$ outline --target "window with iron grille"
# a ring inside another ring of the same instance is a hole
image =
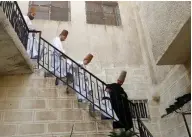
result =
[[[86,1],[86,20],[88,24],[95,24],[108,25],[119,26],[121,25],[121,21],[119,9],[118,2],[112,1]]]
[[[35,7],[36,9],[36,14],[35,19],[51,20],[60,21],[69,21],[71,20],[70,15],[71,17],[70,2],[68,1],[31,1],[29,4],[29,8],[31,7]]]
[[[131,100],[131,101],[135,106],[135,108],[134,108],[131,106],[129,106],[133,117],[135,120],[136,116],[136,112],[137,113],[139,118],[143,120],[147,120],[150,119],[149,109],[148,104],[148,100]]]

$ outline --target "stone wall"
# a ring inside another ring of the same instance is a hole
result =
[[[162,1],[148,2],[142,1],[144,2],[137,2],[139,8],[139,12],[141,16],[141,18],[146,24],[147,29],[148,27],[149,33],[152,41],[153,47],[152,45],[152,50],[155,61],[157,61],[164,53],[173,40],[177,35],[182,27],[191,15],[191,5],[190,7],[191,2],[189,1],[166,1],[168,2]]]
[[[140,18],[143,29],[143,36],[146,41],[146,49],[150,57],[150,64],[152,64],[152,68],[155,73],[153,78],[154,84],[157,83],[161,83],[166,77],[169,72],[173,67],[173,65],[159,66],[156,65],[161,56],[163,55],[171,43],[180,31],[180,30],[189,18],[191,15],[191,2],[189,1],[176,1],[178,2],[171,1],[147,2],[142,1],[144,2],[136,2],[137,8]]]
[[[66,87],[64,86],[55,87],[55,78],[50,78],[44,79],[43,70],[41,70],[29,75],[12,76],[8,76],[0,77],[0,136],[7,137],[65,137],[69,137],[73,123],[74,125],[74,130],[73,137],[107,137],[112,127],[110,121],[105,121],[97,120],[89,116],[87,108],[79,106],[77,102],[76,95],[73,91],[68,95],[66,92]]]
[[[160,98],[161,96],[160,111],[161,115],[165,114],[165,109],[167,108],[174,103],[176,98],[181,96],[187,93],[191,93],[191,60],[190,60],[184,65],[178,65],[173,68],[166,79],[165,79],[160,88]],[[166,117],[162,119],[161,119],[160,123],[161,131],[163,137],[172,137],[179,136],[181,137],[188,136],[187,132],[182,115],[173,113]],[[187,103],[182,109],[182,111],[185,111],[190,110],[191,107],[191,103]],[[191,115],[188,115],[186,119],[189,123],[187,124],[190,125],[191,117]]]
[[[159,108],[158,114],[159,116],[157,120],[160,130],[161,137],[182,137],[187,136],[187,131],[185,127],[182,115],[178,114],[172,114],[164,118],[159,118],[165,113],[165,109],[175,102],[175,98],[176,98],[185,94],[191,92],[191,66],[190,62],[191,62],[190,58],[186,64],[182,65],[171,65],[157,66],[156,62],[160,56],[164,53],[166,49],[178,33],[183,25],[190,16],[190,2],[135,2],[136,9],[136,13],[138,17],[138,29],[142,43],[145,48],[147,61],[148,62],[149,72],[152,80],[151,91],[151,95],[155,94],[160,95],[160,103],[155,107]],[[188,110],[192,104],[190,102],[184,106],[183,111]],[[190,116],[188,116],[186,121],[190,121]]]

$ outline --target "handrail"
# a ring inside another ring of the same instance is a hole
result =
[[[62,55],[66,57],[74,63],[79,67],[91,75],[95,78],[96,78],[101,82],[106,85],[105,82],[100,79],[99,79],[93,74],[89,71],[85,69],[85,68],[80,65],[74,60],[67,55],[62,52],[58,49],[56,47],[52,46],[53,45],[48,42],[48,41],[41,37],[41,39],[51,46],[51,47]]]
[[[31,30],[28,27],[25,21],[21,11],[16,1],[12,2],[13,1],[0,1],[0,7],[2,7],[5,14],[18,36],[20,40],[26,49],[27,50],[28,39],[29,33],[39,33],[39,37],[36,40],[38,47],[38,56],[37,61],[39,65],[59,79],[77,92],[79,98],[83,98],[87,100],[91,103],[96,111],[96,109],[112,118],[114,120],[118,121],[118,119],[114,112],[114,111],[110,105],[110,103],[105,100],[103,102],[102,98],[109,96],[105,91],[106,83],[98,78],[75,61],[55,47],[43,38],[41,36],[41,31]],[[132,109],[136,115],[137,122],[139,129],[140,137],[152,137],[150,132],[140,119],[138,113],[137,114],[138,109],[137,109],[135,104],[129,100],[128,101],[129,105],[134,109]],[[34,43],[35,37],[32,38]],[[124,121],[120,121],[121,123]],[[72,80],[68,79],[71,78]]]
[[[139,118],[137,118],[138,126],[139,127],[140,137],[153,137],[149,130],[148,129],[144,124]]]
[[[18,2],[8,1],[0,1],[0,6],[2,7],[3,11],[14,29],[23,45],[26,50],[27,48],[27,44],[28,38],[29,28],[28,28],[23,16],[19,7],[17,3]]]
[[[19,11],[19,13],[20,13],[22,14],[20,14],[23,21],[28,31],[29,31],[29,29],[24,19],[23,15],[20,8],[19,7],[18,3],[15,1],[14,2],[16,6]]]

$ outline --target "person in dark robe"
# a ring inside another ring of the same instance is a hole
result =
[[[106,88],[107,93],[108,92],[110,96],[110,100],[112,108],[115,112],[119,120],[120,121],[114,121],[113,124],[113,128],[125,128],[125,130],[128,130],[132,128],[133,126],[132,116],[130,111],[128,97],[123,88],[121,87],[124,81],[126,76],[126,72],[124,71],[122,71],[122,72],[117,82],[117,83],[108,84]],[[103,99],[105,99],[104,97]]]

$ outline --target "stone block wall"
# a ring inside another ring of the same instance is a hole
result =
[[[161,86],[160,97],[161,97],[160,110],[161,115],[165,114],[165,109],[174,103],[176,98],[188,93],[191,93],[191,62],[190,60],[184,65],[178,65],[173,68],[170,72],[166,79],[164,81]],[[160,120],[160,124],[162,136],[165,137],[174,137],[176,136],[181,137],[188,136],[187,132],[182,115],[174,113]],[[190,111],[191,106],[191,102],[188,102],[182,109],[182,111]],[[189,123],[187,124],[190,125],[191,117],[189,114],[187,117],[186,115],[186,119]]]
[[[68,95],[66,92],[66,87],[64,86],[55,87],[55,83],[54,78],[48,78],[44,79],[43,74],[43,70],[37,71],[33,74],[28,75],[12,76],[8,76],[0,77],[0,136],[2,137],[6,136],[7,137],[13,136],[14,137],[65,137],[69,136],[74,123],[74,132],[73,137],[106,137],[112,129],[111,121],[105,121],[97,120],[89,116],[88,110],[79,106],[77,102],[76,95],[73,91]]]
[[[187,136],[187,131],[185,127],[182,115],[177,114],[173,114],[162,119],[159,117],[164,114],[165,114],[165,109],[174,102],[176,98],[185,94],[191,91],[191,67],[190,60],[183,65],[171,65],[157,66],[156,62],[160,56],[164,53],[169,44],[174,38],[177,34],[182,26],[186,21],[190,15],[190,2],[135,2],[135,9],[137,17],[137,27],[140,35],[140,39],[144,47],[144,52],[145,50],[149,71],[150,77],[152,81],[152,85],[150,86],[151,96],[155,93],[160,94],[160,103],[155,105],[157,107],[156,112],[158,112],[158,116],[157,121],[159,126],[161,137],[183,137]],[[188,104],[184,106],[184,110],[188,110],[192,104],[188,102]],[[187,120],[190,121],[190,117],[187,117]],[[169,30],[167,28],[170,24]],[[177,21],[171,21],[175,19]]]
[[[169,72],[174,66],[175,65],[170,65],[158,66],[156,65],[158,61],[165,52],[180,31],[180,30],[191,15],[191,2],[189,1],[155,1],[147,2],[143,1],[141,2],[135,2],[136,6],[136,11],[139,17],[139,23],[141,26],[140,28],[138,24],[138,29],[143,29],[140,32],[141,38],[144,39],[142,43],[145,48],[148,58],[149,62],[149,66],[150,66],[154,74],[153,73],[152,79],[154,84],[159,84],[165,79]]]

